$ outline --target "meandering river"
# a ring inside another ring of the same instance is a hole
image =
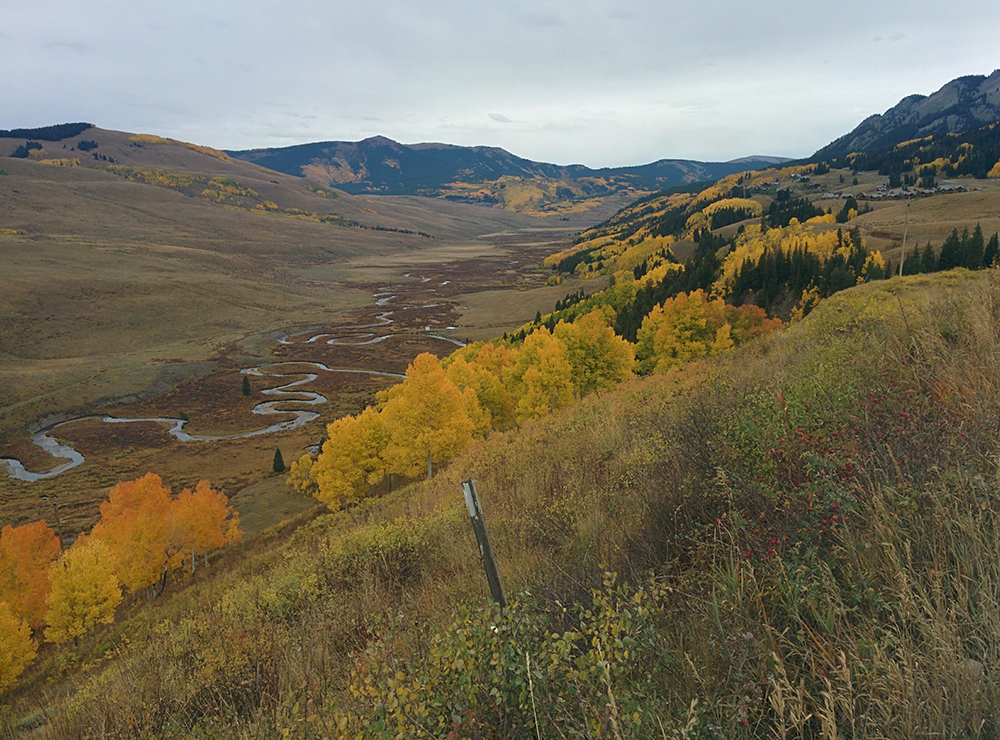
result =
[[[319,372],[372,375],[404,379],[405,375],[375,370],[328,367],[325,363],[306,360],[294,360],[266,364],[242,369],[241,374],[274,377],[294,377],[298,379],[260,392],[272,399],[257,404],[251,411],[261,416],[278,415],[291,417],[263,428],[229,435],[194,435],[183,431],[189,420],[169,417],[124,418],[108,415],[90,415],[77,417],[51,425],[33,434],[30,440],[52,456],[66,462],[43,472],[33,472],[26,469],[19,459],[0,457],[0,463],[11,478],[31,482],[54,477],[82,464],[86,459],[80,452],[51,436],[60,428],[84,420],[96,419],[111,424],[154,422],[169,424],[168,434],[183,442],[232,440],[295,429],[319,417],[318,412],[309,409],[329,401],[322,394],[298,388],[317,380]],[[287,335],[276,340],[282,344],[310,344],[323,341],[330,345],[358,346],[375,344],[411,332],[385,332],[395,322],[392,316],[398,311],[419,308],[433,308],[440,304],[424,304],[417,306],[403,306],[382,312],[375,317],[375,323],[338,327],[334,333],[319,333],[304,339],[291,339],[302,334]],[[383,288],[374,295],[376,306],[383,307],[399,296],[389,288]],[[465,343],[454,338],[431,333],[428,326],[420,336],[431,337],[462,347]],[[314,367],[317,373],[275,372],[283,366],[304,366]],[[421,283],[427,283],[431,278],[420,278]]]

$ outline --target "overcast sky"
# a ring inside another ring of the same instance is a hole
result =
[[[1000,65],[1000,11],[995,0],[788,1],[674,0],[259,0],[88,0],[0,0],[0,128],[28,127],[83,120],[105,128],[163,135],[219,148],[238,149],[384,135],[407,144],[426,141],[497,146],[532,160],[597,167],[642,164],[666,157],[722,161],[752,154],[804,157],[910,94],[930,94],[956,76],[990,73]]]

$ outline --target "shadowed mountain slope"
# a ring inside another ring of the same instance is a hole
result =
[[[300,176],[354,193],[419,194],[433,195],[449,184],[493,181],[503,177],[538,178],[561,180],[576,180],[588,178],[616,178],[632,188],[653,190],[688,182],[715,179],[738,171],[761,168],[784,160],[774,157],[748,157],[726,163],[713,163],[674,159],[666,159],[641,166],[593,169],[580,165],[563,166],[527,160],[495,147],[465,147],[434,143],[406,145],[378,136],[358,142],[318,142],[289,147],[227,152],[231,156],[285,173]]]
[[[951,81],[930,96],[910,95],[884,113],[870,116],[852,131],[817,151],[811,159],[817,161],[841,157],[853,152],[868,152],[892,147],[903,142],[917,138],[948,133],[962,133],[1000,120],[1000,70],[996,70],[990,76],[974,75],[964,76]]]

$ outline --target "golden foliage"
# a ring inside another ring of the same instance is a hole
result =
[[[113,621],[115,611],[122,597],[119,581],[115,573],[114,557],[109,546],[99,539],[82,535],[71,548],[64,553],[48,572],[52,590],[47,599],[48,607],[45,634],[47,640],[58,643],[83,636],[96,624],[107,624]]]
[[[45,601],[49,593],[48,568],[61,552],[61,546],[54,532],[42,520],[18,527],[5,526],[0,534],[0,599],[7,603],[19,619],[24,619],[33,629],[43,625],[46,607]]]
[[[318,497],[319,491],[314,472],[314,461],[307,452],[301,456],[297,461],[293,462],[289,468],[289,472],[286,478],[286,483],[295,490],[301,493],[312,496]]]
[[[24,670],[34,659],[37,652],[37,646],[31,638],[31,629],[26,620],[16,616],[8,604],[4,601],[0,601],[0,695],[21,675]]]
[[[721,298],[709,299],[701,289],[688,293],[682,293],[656,306],[645,318],[637,334],[636,355],[636,371],[643,374],[664,373],[694,360],[710,357],[733,348],[736,344],[784,326],[779,319],[768,319],[763,309],[749,305],[739,307],[727,306]]]
[[[557,409],[571,405],[574,400],[573,372],[565,345],[550,333],[546,327],[540,327],[526,337],[521,346],[513,351],[514,361],[504,378],[516,402],[515,417],[519,423],[546,415]]]
[[[411,478],[419,476],[422,469],[426,469],[430,478],[433,462],[448,462],[459,452],[471,443],[476,424],[470,417],[469,408],[474,402],[475,394],[470,390],[468,396],[462,393],[448,377],[435,356],[429,353],[421,353],[408,367],[406,381],[380,393],[381,416],[388,438],[384,453],[387,470]]]
[[[369,408],[359,415],[340,418],[327,426],[327,439],[316,462],[312,463],[307,456],[299,461],[289,480],[299,481],[297,488],[304,491],[315,491],[314,495],[333,510],[364,497],[371,486],[381,481],[386,469],[382,454],[388,442],[388,432],[379,413],[374,408]]]
[[[599,312],[593,311],[573,323],[559,322],[554,329],[554,336],[566,346],[567,358],[571,368],[572,383],[579,395],[584,396],[599,390],[607,390],[632,377],[632,367],[634,363],[634,349],[632,345],[614,332]]]

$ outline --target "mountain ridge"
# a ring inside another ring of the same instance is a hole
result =
[[[654,190],[695,181],[713,179],[756,165],[761,168],[788,160],[782,157],[753,155],[726,162],[705,162],[675,158],[665,158],[643,165],[620,167],[591,168],[581,164],[559,165],[525,159],[499,147],[485,146],[470,147],[434,142],[403,144],[383,136],[375,136],[356,142],[336,141],[316,142],[284,147],[226,151],[230,156],[288,174],[302,176],[327,186],[340,188],[352,193],[413,194],[434,194],[452,183],[491,182],[503,177],[542,178],[556,180],[579,180],[589,178],[619,178],[635,189]]]
[[[988,75],[966,75],[952,80],[930,95],[913,94],[905,97],[882,114],[874,114],[864,119],[856,128],[818,150],[809,160],[814,161],[843,157],[853,152],[869,152],[889,148],[906,141],[935,134],[962,133],[1000,120],[1000,68]]]

